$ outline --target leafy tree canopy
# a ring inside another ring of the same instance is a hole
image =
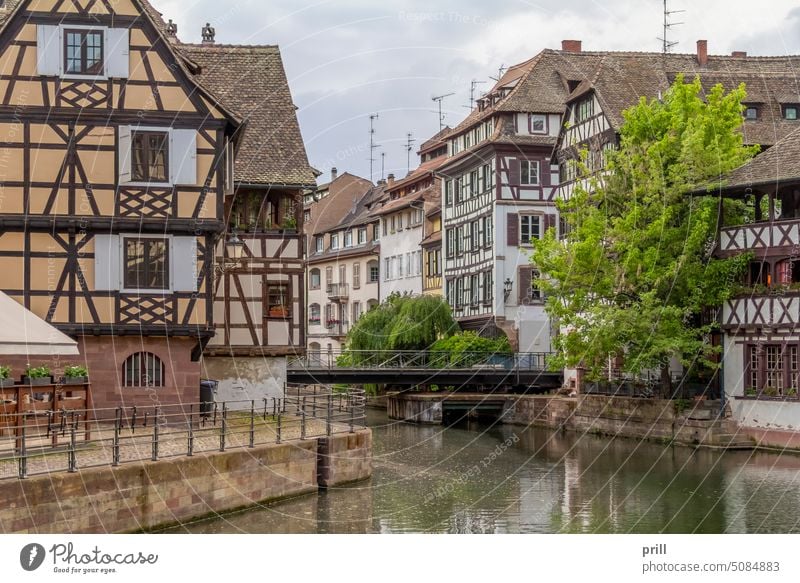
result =
[[[356,359],[361,352],[395,350],[402,351],[426,350],[438,340],[449,336],[458,331],[458,326],[453,318],[450,307],[443,298],[431,296],[416,297],[393,295],[384,303],[363,315],[350,331],[346,341],[347,351]]]
[[[743,85],[727,94],[720,85],[704,95],[699,79],[688,83],[680,76],[661,100],[642,100],[625,112],[618,151],[607,152],[607,171],[591,177],[582,164],[584,178],[569,199],[558,203],[568,228],[565,241],[559,241],[552,229],[537,243],[531,260],[549,277],[540,284],[548,296],[547,309],[565,331],[554,341],[559,356],[552,361],[557,366],[586,366],[590,374],[598,374],[612,356],[625,354],[624,369],[633,373],[660,367],[663,373],[670,358],[677,357],[687,366],[699,362],[712,367],[715,350],[708,338],[714,327],[713,318],[703,317],[729,297],[749,258],[717,259],[712,256],[722,218],[741,222],[745,212],[742,202],[721,199],[708,193],[692,194],[750,159],[757,151],[744,146],[740,129],[746,92]]]

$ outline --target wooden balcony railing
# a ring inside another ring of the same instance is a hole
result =
[[[792,219],[769,222],[762,222],[725,228],[721,230],[718,251],[725,253],[740,252],[770,248],[792,247],[800,244],[800,219]]]

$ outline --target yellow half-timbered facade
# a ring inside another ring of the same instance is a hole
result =
[[[226,312],[214,309],[221,283],[228,276],[215,260],[231,231],[228,221],[239,187],[234,167],[247,127],[242,115],[202,83],[203,68],[189,56],[190,46],[178,42],[172,22],[168,26],[148,2],[140,0],[22,0],[4,3],[0,35],[0,290],[78,341],[93,382],[97,407],[124,402],[197,401],[203,351],[211,342],[236,343],[226,326]],[[298,235],[287,242],[302,272]],[[280,338],[281,346],[291,346],[289,338]],[[264,306],[253,307],[261,318]],[[264,262],[266,272],[277,266]]]

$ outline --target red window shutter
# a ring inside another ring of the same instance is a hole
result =
[[[791,262],[787,260],[788,261],[783,261],[777,264],[777,274],[778,284],[781,285],[790,284],[792,279],[791,268]]]
[[[528,304],[530,300],[531,284],[532,273],[533,271],[532,267],[521,267],[519,270],[518,289],[519,299],[519,304],[522,305]]]
[[[520,186],[521,180],[521,163],[519,159],[515,159],[510,162],[509,173],[509,186]]]
[[[519,215],[516,213],[509,213],[507,216],[507,246],[519,247]]]

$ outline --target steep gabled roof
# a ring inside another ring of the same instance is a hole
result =
[[[310,235],[318,235],[334,230],[345,221],[346,217],[360,208],[359,205],[366,205],[368,195],[374,194],[372,182],[348,173],[342,173],[329,186],[329,194],[323,198],[305,207],[311,212],[311,218],[304,226],[305,234]]]
[[[766,186],[780,187],[788,183],[800,183],[800,127],[796,129],[781,139],[770,148],[755,157],[746,164],[732,172],[722,179],[720,185],[723,191],[731,191]]]
[[[236,157],[235,175],[237,182],[246,184],[316,186],[316,175],[309,163],[279,48],[275,46],[249,46],[206,44],[202,45],[180,44],[178,50],[201,67],[196,77],[222,101],[242,116],[248,125]]]

